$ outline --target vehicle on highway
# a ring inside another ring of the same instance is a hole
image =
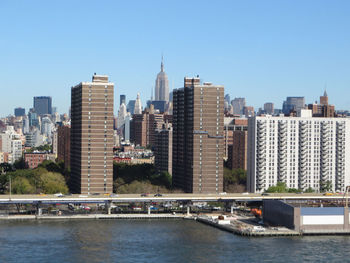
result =
[[[158,193],[153,196],[158,197],[164,196],[162,194]]]
[[[141,197],[146,197],[150,195],[147,193],[143,193],[142,192]]]
[[[218,194],[222,195],[227,195],[227,193],[225,192],[222,192]]]
[[[96,196],[100,195],[100,193],[93,193],[90,195]]]
[[[61,193],[60,193],[53,194],[57,197],[63,197],[65,196]]]
[[[253,229],[254,231],[259,232],[264,232],[266,229],[264,227],[260,226],[254,226]]]
[[[267,193],[263,193],[260,195],[265,196],[269,196],[271,194]]]
[[[335,194],[333,193],[327,192],[322,195],[326,196],[333,196]]]
[[[109,194],[109,197],[118,197],[120,195],[116,194]]]
[[[242,195],[249,195],[249,192],[243,192]]]

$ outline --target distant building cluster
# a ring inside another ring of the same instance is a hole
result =
[[[317,103],[306,104],[303,96],[288,96],[279,109],[271,102],[265,102],[262,107],[255,111],[254,107],[247,105],[246,99],[242,97],[231,98],[229,94],[225,95],[223,86],[201,81],[199,77],[184,77],[184,86],[169,92],[168,77],[164,70],[164,63],[162,58],[160,71],[157,75],[150,100],[142,104],[140,92],[131,100],[127,101],[126,95],[120,94],[118,113],[114,115],[114,84],[109,81],[108,76],[94,74],[91,82],[82,82],[71,88],[71,106],[68,114],[58,114],[57,109],[52,106],[52,98],[48,96],[37,96],[33,98],[33,106],[28,112],[22,107],[14,108],[14,115],[0,119],[0,163],[14,163],[22,158],[28,168],[33,169],[46,160],[63,161],[66,169],[71,170],[71,188],[74,193],[111,193],[113,189],[113,162],[131,164],[154,164],[157,171],[171,174],[174,187],[190,193],[220,193],[224,191],[224,180],[223,175],[224,165],[230,169],[242,169],[247,171],[247,191],[255,193],[260,193],[282,181],[290,188],[320,192],[325,190],[344,191],[346,186],[350,185],[350,165],[348,161],[350,153],[350,111],[336,111],[334,105],[329,104],[328,95],[326,90]],[[50,150],[39,150],[46,145],[51,145]]]

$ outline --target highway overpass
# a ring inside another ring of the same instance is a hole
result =
[[[139,194],[122,194],[118,195],[114,194],[88,195],[68,195],[64,196],[48,195],[0,195],[0,204],[36,204],[40,203],[45,204],[53,204],[84,203],[120,203],[143,202],[149,203],[150,202],[170,202],[174,201],[181,202],[221,201],[223,202],[246,201],[261,201],[264,199],[295,200],[343,200],[343,194],[326,195],[320,194],[294,194],[288,193],[260,194],[235,193],[219,194],[185,194],[181,193],[179,194],[163,194],[160,196],[156,196],[153,194],[149,194],[146,196],[142,196]]]

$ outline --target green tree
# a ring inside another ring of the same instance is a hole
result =
[[[278,183],[274,186],[270,186],[266,191],[268,193],[283,193],[288,192],[286,185],[286,183],[284,182],[276,182]]]
[[[40,184],[42,191],[43,192],[48,194],[63,193],[63,194],[68,193],[68,188],[64,179],[63,175],[56,173],[51,172],[47,172],[40,175]]]
[[[11,192],[14,194],[31,194],[35,193],[35,187],[31,184],[27,178],[23,177],[15,177],[11,184]]]
[[[303,192],[308,193],[312,193],[316,191],[312,188],[310,187],[308,188]]]
[[[326,181],[320,181],[321,191],[324,192],[328,192],[332,191],[332,182],[328,180]]]

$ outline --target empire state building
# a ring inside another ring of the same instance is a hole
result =
[[[161,67],[161,71],[158,73],[155,86],[155,100],[158,101],[164,101],[168,102],[169,100],[169,90],[168,77],[166,73],[164,71],[163,57],[162,56]]]

